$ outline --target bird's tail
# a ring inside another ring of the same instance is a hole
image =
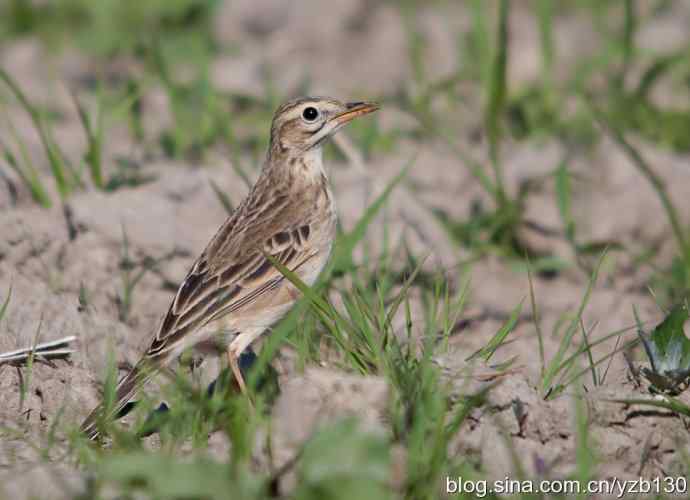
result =
[[[116,392],[113,405],[106,410],[104,403],[99,404],[86,418],[81,425],[81,432],[87,436],[90,440],[94,440],[99,436],[100,432],[101,423],[117,418],[120,413],[150,377],[151,373],[150,367],[144,367],[141,361],[126,375],[121,379],[116,388]]]

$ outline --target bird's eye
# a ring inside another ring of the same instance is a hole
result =
[[[307,107],[303,110],[302,117],[308,122],[312,122],[316,120],[319,116],[319,111],[314,107],[309,106],[311,107]]]

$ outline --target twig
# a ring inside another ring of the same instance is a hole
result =
[[[76,336],[69,336],[63,338],[38,344],[33,347],[24,348],[2,353],[0,353],[0,364],[7,363],[16,363],[27,360],[32,355],[45,359],[65,357],[76,351],[68,348],[70,343],[76,340]]]

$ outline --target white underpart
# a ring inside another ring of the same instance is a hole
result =
[[[307,150],[302,157],[302,162],[305,168],[305,172],[314,182],[320,179],[321,175],[327,175],[323,163],[323,157],[322,148],[320,145]]]
[[[253,342],[282,318],[295,305],[291,303],[274,307],[264,312],[256,319],[256,323],[247,323],[244,317],[241,325],[237,325],[236,331],[240,331],[239,335],[230,334],[225,340],[226,345],[230,344],[228,349],[237,357]],[[323,162],[322,146],[317,146],[308,150],[302,157],[303,172],[311,180],[315,182],[321,182],[322,175],[328,178]],[[326,242],[327,248],[321,249],[316,260],[312,261],[300,278],[310,287],[314,284],[328,260],[331,252],[332,240]],[[328,185],[328,197],[331,204],[330,208],[335,215],[335,207],[333,195]]]
[[[303,162],[305,169],[305,174],[314,182],[319,182],[322,175],[328,180],[329,178],[328,173],[325,168],[323,162],[323,154],[321,146],[316,146],[305,153],[303,157]],[[336,212],[335,199],[330,186],[328,182],[326,188],[330,206],[330,210],[334,215]]]

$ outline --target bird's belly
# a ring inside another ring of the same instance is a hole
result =
[[[332,247],[330,243],[303,265],[303,269],[297,271],[297,274],[303,282],[309,286],[313,286],[316,281],[328,262],[330,258]]]
[[[301,292],[285,277],[278,287],[258,298],[253,302],[251,307],[240,309],[207,325],[207,331],[215,332],[213,336],[221,345],[228,345],[238,337],[245,333],[254,338],[258,335],[258,331],[262,332],[272,327],[286,315],[301,296]],[[311,286],[316,282],[321,272],[327,264],[330,257],[332,244],[329,243],[297,269],[293,271],[306,285]]]

